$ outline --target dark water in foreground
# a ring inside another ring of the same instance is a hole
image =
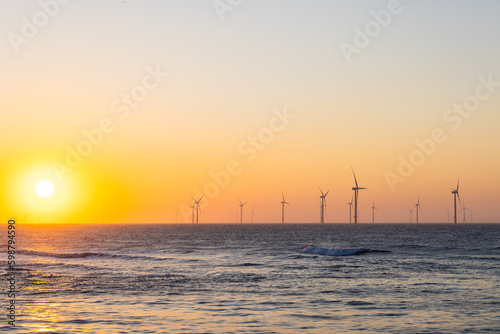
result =
[[[372,333],[500,333],[500,224],[436,225],[423,224],[327,225],[312,224],[288,225],[172,225],[23,226],[19,224],[17,228],[17,285],[21,292],[17,296],[17,333]],[[324,248],[368,249],[358,254],[341,256],[300,253],[303,246],[311,244]],[[7,331],[6,320],[7,295],[2,295],[0,331]],[[0,259],[2,276],[6,282],[6,255],[4,246]],[[3,246],[6,240],[6,227],[1,239]]]

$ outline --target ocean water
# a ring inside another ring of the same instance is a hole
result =
[[[17,224],[16,248],[17,326],[14,331],[7,323],[8,297],[3,293],[0,331],[22,333],[340,333],[500,333],[500,224],[363,224],[217,225],[127,225],[29,226]],[[7,256],[4,245],[0,258],[4,289],[7,285]],[[0,239],[5,246],[7,227]]]

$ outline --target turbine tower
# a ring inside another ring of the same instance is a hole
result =
[[[461,205],[461,202],[459,194],[459,178],[458,180],[456,189],[452,189],[452,193],[454,196],[454,224],[458,223],[457,222],[457,196]]]
[[[320,197],[321,201],[320,212],[320,223],[324,223],[324,219],[326,206],[326,197],[329,192],[329,190],[325,193],[318,187],[322,195]]]
[[[195,206],[194,204],[191,206],[189,207],[192,208],[192,224],[194,224],[195,218],[194,219],[195,215]]]
[[[421,211],[420,201],[420,197],[419,195],[417,204],[415,204],[416,214],[416,223],[419,223],[419,208]]]
[[[198,224],[199,220],[199,212],[201,211],[200,206],[199,204],[203,197],[203,196],[199,199],[197,200],[193,198],[194,201],[193,210],[197,211],[196,212],[196,224]]]
[[[378,210],[378,207],[377,209],[374,203],[374,202],[373,200],[372,211],[372,223],[374,223],[374,216],[375,210]]]
[[[291,204],[285,201],[283,191],[282,194],[282,203],[281,201],[282,207],[282,224],[284,224],[285,206],[285,204]]]
[[[354,171],[351,166],[356,186],[351,189],[354,191],[354,224],[357,224],[358,218],[358,194],[359,190],[367,189],[368,188],[359,187],[357,181]]]
[[[242,204],[241,200],[238,199],[240,203],[240,224],[244,223],[243,222],[243,207],[246,203],[247,205],[247,202],[243,203]]]
[[[410,206],[409,210],[410,214],[410,223],[412,223],[412,214],[413,210]]]
[[[352,217],[352,210],[353,200],[353,196],[351,199],[351,202],[345,204],[349,205],[349,222],[351,225]]]
[[[451,211],[447,210],[447,221],[449,224],[450,220],[450,212]]]
[[[251,214],[251,221],[252,225],[254,221],[254,215],[255,217],[254,210],[252,207]]]

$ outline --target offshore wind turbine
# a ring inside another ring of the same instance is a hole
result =
[[[201,211],[200,206],[199,204],[203,197],[202,195],[200,198],[200,199],[197,200],[193,198],[194,202],[194,205],[192,206],[196,207],[192,209],[195,210],[196,210],[196,224],[198,224],[199,220],[199,212]]]
[[[358,194],[359,190],[367,189],[368,188],[359,187],[357,181],[354,171],[351,166],[356,186],[351,188],[354,192],[354,224],[357,224],[358,218]]]
[[[329,191],[329,189],[326,193],[326,194],[318,187],[322,195],[320,197],[321,201],[320,212],[320,223],[324,223],[324,219],[326,206],[326,196],[328,195]]]
[[[282,203],[281,201],[282,207],[282,224],[284,224],[284,220],[285,208],[285,204],[291,204],[285,201],[283,191],[282,194]]]
[[[454,196],[454,224],[458,223],[457,222],[457,206],[456,204],[457,196],[461,205],[461,202],[459,194],[459,178],[458,180],[456,189],[452,189],[452,193]]]
[[[244,223],[243,222],[243,207],[246,203],[247,205],[247,202],[243,203],[242,204],[241,200],[238,199],[240,203],[240,224]]]
[[[351,199],[351,202],[345,204],[349,205],[349,222],[351,225],[352,218],[351,220],[352,216],[352,210],[353,200],[353,196]]]
[[[252,225],[254,221],[254,215],[255,217],[254,210],[252,207],[251,214],[251,221]]]
[[[420,197],[419,195],[417,204],[415,204],[416,214],[416,223],[420,222],[419,221],[419,208],[421,211],[420,201]]]
[[[450,212],[451,211],[447,210],[447,215],[448,213],[447,219],[448,224],[450,221]]]
[[[410,223],[412,223],[412,214],[413,210],[410,206],[409,210],[410,214]]]
[[[374,212],[375,214],[375,210],[378,210],[375,205],[374,201],[373,200],[372,211],[372,223],[374,223],[374,219],[375,215]]]
[[[463,223],[466,223],[466,210],[469,210],[470,212],[470,209],[465,207],[465,205],[462,201],[462,207],[461,211],[463,211]]]

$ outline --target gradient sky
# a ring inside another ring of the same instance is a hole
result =
[[[349,166],[354,167],[360,185],[369,189],[360,192],[360,222],[370,222],[372,199],[378,205],[377,222],[408,222],[410,209],[421,195],[421,222],[446,222],[453,205],[452,189],[460,176],[460,197],[474,213],[474,222],[499,222],[500,194],[500,86],[479,89],[489,93],[465,119],[447,110],[472,98],[484,79],[500,83],[499,1],[400,1],[388,24],[373,32],[368,45],[359,49],[348,62],[341,49],[342,42],[354,45],[357,28],[378,27],[372,12],[385,13],[394,1],[243,1],[220,16],[211,1],[144,1],[134,0],[118,1],[74,0],[59,6],[45,23],[40,3],[57,3],[53,0],[31,1],[7,0],[0,2],[0,58],[1,80],[0,210],[2,218],[21,217],[28,211],[30,221],[78,223],[155,223],[190,222],[189,206],[195,196],[213,182],[209,173],[223,171],[232,160],[239,164],[238,172],[214,194],[205,194],[199,223],[234,223],[239,209],[238,197],[245,202],[244,221],[249,223],[252,207],[255,213],[255,222],[270,223],[281,221],[281,188],[290,204],[286,210],[288,223],[319,222],[319,187],[329,191],[326,222],[347,222],[354,181]],[[401,157],[408,159],[418,148],[414,141],[428,139],[438,127],[446,136],[413,172],[392,188],[387,181],[387,171],[397,175]],[[58,176],[53,163],[66,164],[67,148],[76,149],[86,139],[83,132],[98,128],[103,120],[113,127],[71,172]],[[158,69],[169,74],[125,117],[115,103],[142,84],[149,71]],[[43,200],[33,192],[37,180],[50,179],[56,184],[56,195]],[[268,129],[278,110],[296,116],[269,137]],[[252,157],[247,151],[251,144],[248,138],[260,134],[267,140]],[[36,18],[41,26],[26,39],[27,24]],[[13,48],[13,35],[25,40]]]

